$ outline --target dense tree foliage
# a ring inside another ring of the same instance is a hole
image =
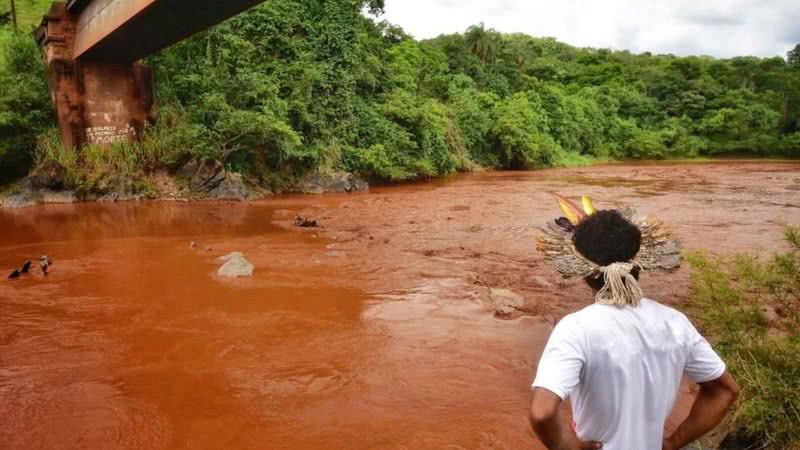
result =
[[[597,158],[678,158],[732,152],[800,156],[800,72],[796,48],[787,59],[744,57],[722,60],[709,57],[683,57],[576,48],[552,39],[496,32],[480,24],[462,34],[444,35],[431,40],[415,41],[396,26],[378,20],[384,4],[380,0],[271,1],[149,59],[156,71],[160,108],[168,114],[180,155],[171,152],[166,165],[175,165],[193,156],[215,157],[261,183],[317,168],[345,168],[379,179],[397,180],[446,174],[481,166],[518,169],[570,164]],[[18,152],[51,122],[39,113],[46,94],[34,51],[16,37],[3,40],[0,77],[8,87],[0,96],[0,152]],[[26,46],[25,67],[12,56]],[[162,129],[158,135],[166,140],[169,133]]]
[[[0,95],[0,181],[23,175],[32,162],[32,151],[35,146],[38,135],[46,131],[52,124],[52,108],[47,92],[47,86],[44,76],[42,59],[34,41],[30,37],[5,32],[0,28]]]

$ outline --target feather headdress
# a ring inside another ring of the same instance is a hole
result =
[[[591,200],[587,196],[582,197],[582,207],[578,207],[574,202],[558,194],[554,194],[564,216],[549,221],[540,228],[542,232],[538,240],[538,248],[564,278],[583,277],[598,273],[601,268],[585,258],[575,249],[572,238],[574,229],[581,221],[594,214],[596,210]],[[634,263],[646,270],[673,271],[681,266],[681,245],[666,225],[660,220],[642,215],[632,208],[627,207],[618,211],[641,230],[642,239],[640,251]]]

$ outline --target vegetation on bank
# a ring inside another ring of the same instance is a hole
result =
[[[126,170],[139,174],[159,168],[173,169],[193,157],[215,158],[257,183],[268,184],[316,169],[345,169],[379,180],[401,180],[440,175],[482,167],[517,169],[577,164],[597,159],[684,158],[744,151],[759,155],[800,156],[800,50],[785,59],[745,57],[724,60],[707,57],[679,57],[573,47],[553,39],[499,33],[479,25],[461,33],[418,42],[393,25],[379,21],[382,0],[330,0],[323,2],[287,0],[268,2],[147,60],[156,72],[161,121],[169,125],[152,127],[143,143],[119,148],[108,159],[118,162],[123,152]],[[12,34],[7,26],[0,38],[0,178],[23,174],[39,155],[54,153],[50,148],[36,150],[36,142],[47,142],[53,122],[41,60],[29,33]],[[75,180],[94,177],[87,155],[101,150],[78,153]],[[18,0],[18,8],[26,14],[32,8],[42,8],[40,1]]]
[[[775,254],[768,261],[746,255],[714,258],[702,253],[692,254],[689,259],[693,268],[690,300],[687,307],[704,332],[712,338],[742,390],[730,427],[739,440],[755,444],[752,448],[781,450],[800,449],[800,336],[800,226],[787,226],[784,235],[789,248],[787,252]]]

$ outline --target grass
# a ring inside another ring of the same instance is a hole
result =
[[[104,194],[113,191],[129,193],[141,193],[149,182],[148,175],[162,169],[176,169],[190,157],[199,155],[201,150],[195,148],[200,140],[192,128],[186,125],[183,111],[177,108],[166,107],[161,110],[158,124],[147,127],[140,141],[117,143],[111,146],[102,146],[88,145],[76,150],[66,150],[61,143],[59,130],[55,126],[39,137],[34,154],[34,165],[38,165],[47,160],[54,160],[63,166],[67,171],[66,187],[82,193]]]
[[[61,145],[59,132],[56,128],[40,136],[35,155],[35,165],[47,160],[54,160],[63,166],[66,170],[65,186],[80,193],[104,194],[113,191],[128,193],[138,193],[143,190],[146,183],[145,173],[141,169],[141,164],[138,158],[137,145],[124,143],[114,145],[107,147],[88,145],[77,151],[67,150]]]
[[[693,269],[690,299],[686,306],[689,312],[698,322],[701,329],[711,337],[734,377],[743,389],[727,431],[732,431],[740,438],[753,444],[755,449],[785,450],[800,449],[800,374],[800,245],[800,226],[786,226],[784,236],[789,248],[788,252],[776,254],[766,260],[747,255],[712,258],[702,252],[688,256]]]

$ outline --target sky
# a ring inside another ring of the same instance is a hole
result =
[[[765,57],[783,56],[800,41],[800,0],[508,0],[386,0],[386,13],[383,18],[399,26],[418,39],[432,38],[444,33],[462,32],[471,25],[485,21],[486,27],[503,32],[521,32],[535,36],[550,36],[574,46],[608,48],[637,52],[670,53],[677,55],[709,55],[719,57],[750,55]]]

